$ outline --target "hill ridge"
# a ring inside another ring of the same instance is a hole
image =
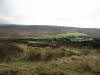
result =
[[[9,24],[1,25],[0,23],[0,36],[30,36],[45,35],[53,35],[65,33],[70,32],[74,32],[85,33],[91,35],[93,37],[100,38],[100,29],[98,28],[85,28],[71,27],[60,26],[56,26],[42,25],[23,25]]]

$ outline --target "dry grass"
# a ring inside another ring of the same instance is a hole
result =
[[[3,58],[0,58],[0,60],[5,61],[10,61],[8,62],[3,62],[1,63],[5,65],[0,65],[0,71],[0,75],[100,75],[100,58],[95,56],[95,58],[90,52],[86,51],[78,51],[75,49],[76,50],[71,49],[67,50],[68,49],[61,47],[63,48],[57,48],[53,49],[49,47],[44,48],[36,47],[31,47],[26,45],[28,44],[22,44],[24,45],[19,44],[15,46],[16,45],[10,44],[5,44],[7,45],[3,44],[5,45],[0,46],[0,56]],[[15,61],[15,59],[20,57],[20,55],[24,57],[19,61],[21,62]],[[25,69],[20,69],[22,67]],[[9,68],[9,67],[13,67],[14,68]],[[1,71],[1,69],[2,69],[4,70]],[[89,55],[86,54],[90,53],[89,54]],[[4,68],[7,67],[7,69]],[[16,68],[17,66],[17,70]],[[81,54],[82,53],[84,54]],[[23,61],[24,60],[26,61]],[[12,63],[9,63],[10,62]]]
[[[32,73],[38,75],[67,75],[66,72],[60,69],[56,68],[50,67],[50,65],[46,65],[41,64],[37,65],[33,70]]]
[[[100,58],[94,58],[90,59],[90,61],[88,65],[90,69],[94,72],[100,73]]]
[[[57,58],[62,57],[66,56],[65,55],[65,51],[61,49],[62,50],[56,50],[52,51],[54,50],[50,51],[51,50],[47,51],[49,50],[46,51],[34,50],[27,51],[24,58],[25,60],[34,61],[42,61],[40,60],[44,61],[53,60],[57,60]]]
[[[0,71],[0,75],[26,75],[25,72],[25,70],[21,69],[5,69],[7,70],[3,70],[1,73]]]
[[[76,65],[78,66],[76,68],[84,69],[85,70],[89,70],[96,73],[100,73],[100,58],[94,57],[96,58],[90,57],[92,58],[84,58],[80,60],[75,61],[78,63]]]
[[[30,51],[28,51],[25,56],[24,59],[27,61],[34,61],[41,60],[41,53],[42,52],[38,51],[34,50],[36,51],[32,50]]]
[[[44,53],[42,57],[44,58],[42,59],[46,61],[54,59],[57,60],[58,57],[64,57],[65,55],[65,50],[55,50],[57,51],[53,50],[55,51],[48,51]]]

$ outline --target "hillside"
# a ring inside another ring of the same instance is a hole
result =
[[[79,28],[69,27],[57,26],[53,26],[39,25],[31,25],[27,26],[23,25],[0,25],[0,36],[30,36],[34,35],[32,36],[45,35],[52,35],[65,33],[70,32],[76,32],[85,33],[91,35],[93,37],[95,37],[100,38],[100,29],[92,28]]]
[[[3,25],[5,26],[0,26],[0,36],[6,36],[4,37],[0,37],[0,75],[100,75],[100,38],[99,33],[100,35],[100,29],[77,28],[69,27],[51,26],[39,26],[33,25],[35,26],[8,25]],[[94,38],[94,39],[91,40],[91,37],[87,34],[89,34],[94,37],[98,37],[99,39]],[[14,36],[24,36],[22,37],[12,37]],[[84,38],[80,40],[75,39],[78,38]],[[21,38],[19,39],[13,39],[15,38]],[[40,35],[44,35],[45,36],[40,36]],[[59,35],[54,35],[57,34]]]

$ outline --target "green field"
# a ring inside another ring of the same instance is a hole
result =
[[[28,39],[48,39],[61,38],[73,37],[73,36],[77,37],[82,36],[86,36],[84,37],[88,36],[89,36],[89,35],[82,33],[63,33],[65,34],[52,35],[48,35],[44,36],[46,35],[40,36],[27,36],[17,37],[13,36],[15,37],[11,36],[0,37],[1,38],[15,38]]]

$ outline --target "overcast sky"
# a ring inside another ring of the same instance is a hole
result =
[[[0,23],[3,24],[21,24],[30,25],[28,24],[33,25],[53,25],[68,26],[79,27],[83,27],[100,28],[100,0],[0,0]]]

